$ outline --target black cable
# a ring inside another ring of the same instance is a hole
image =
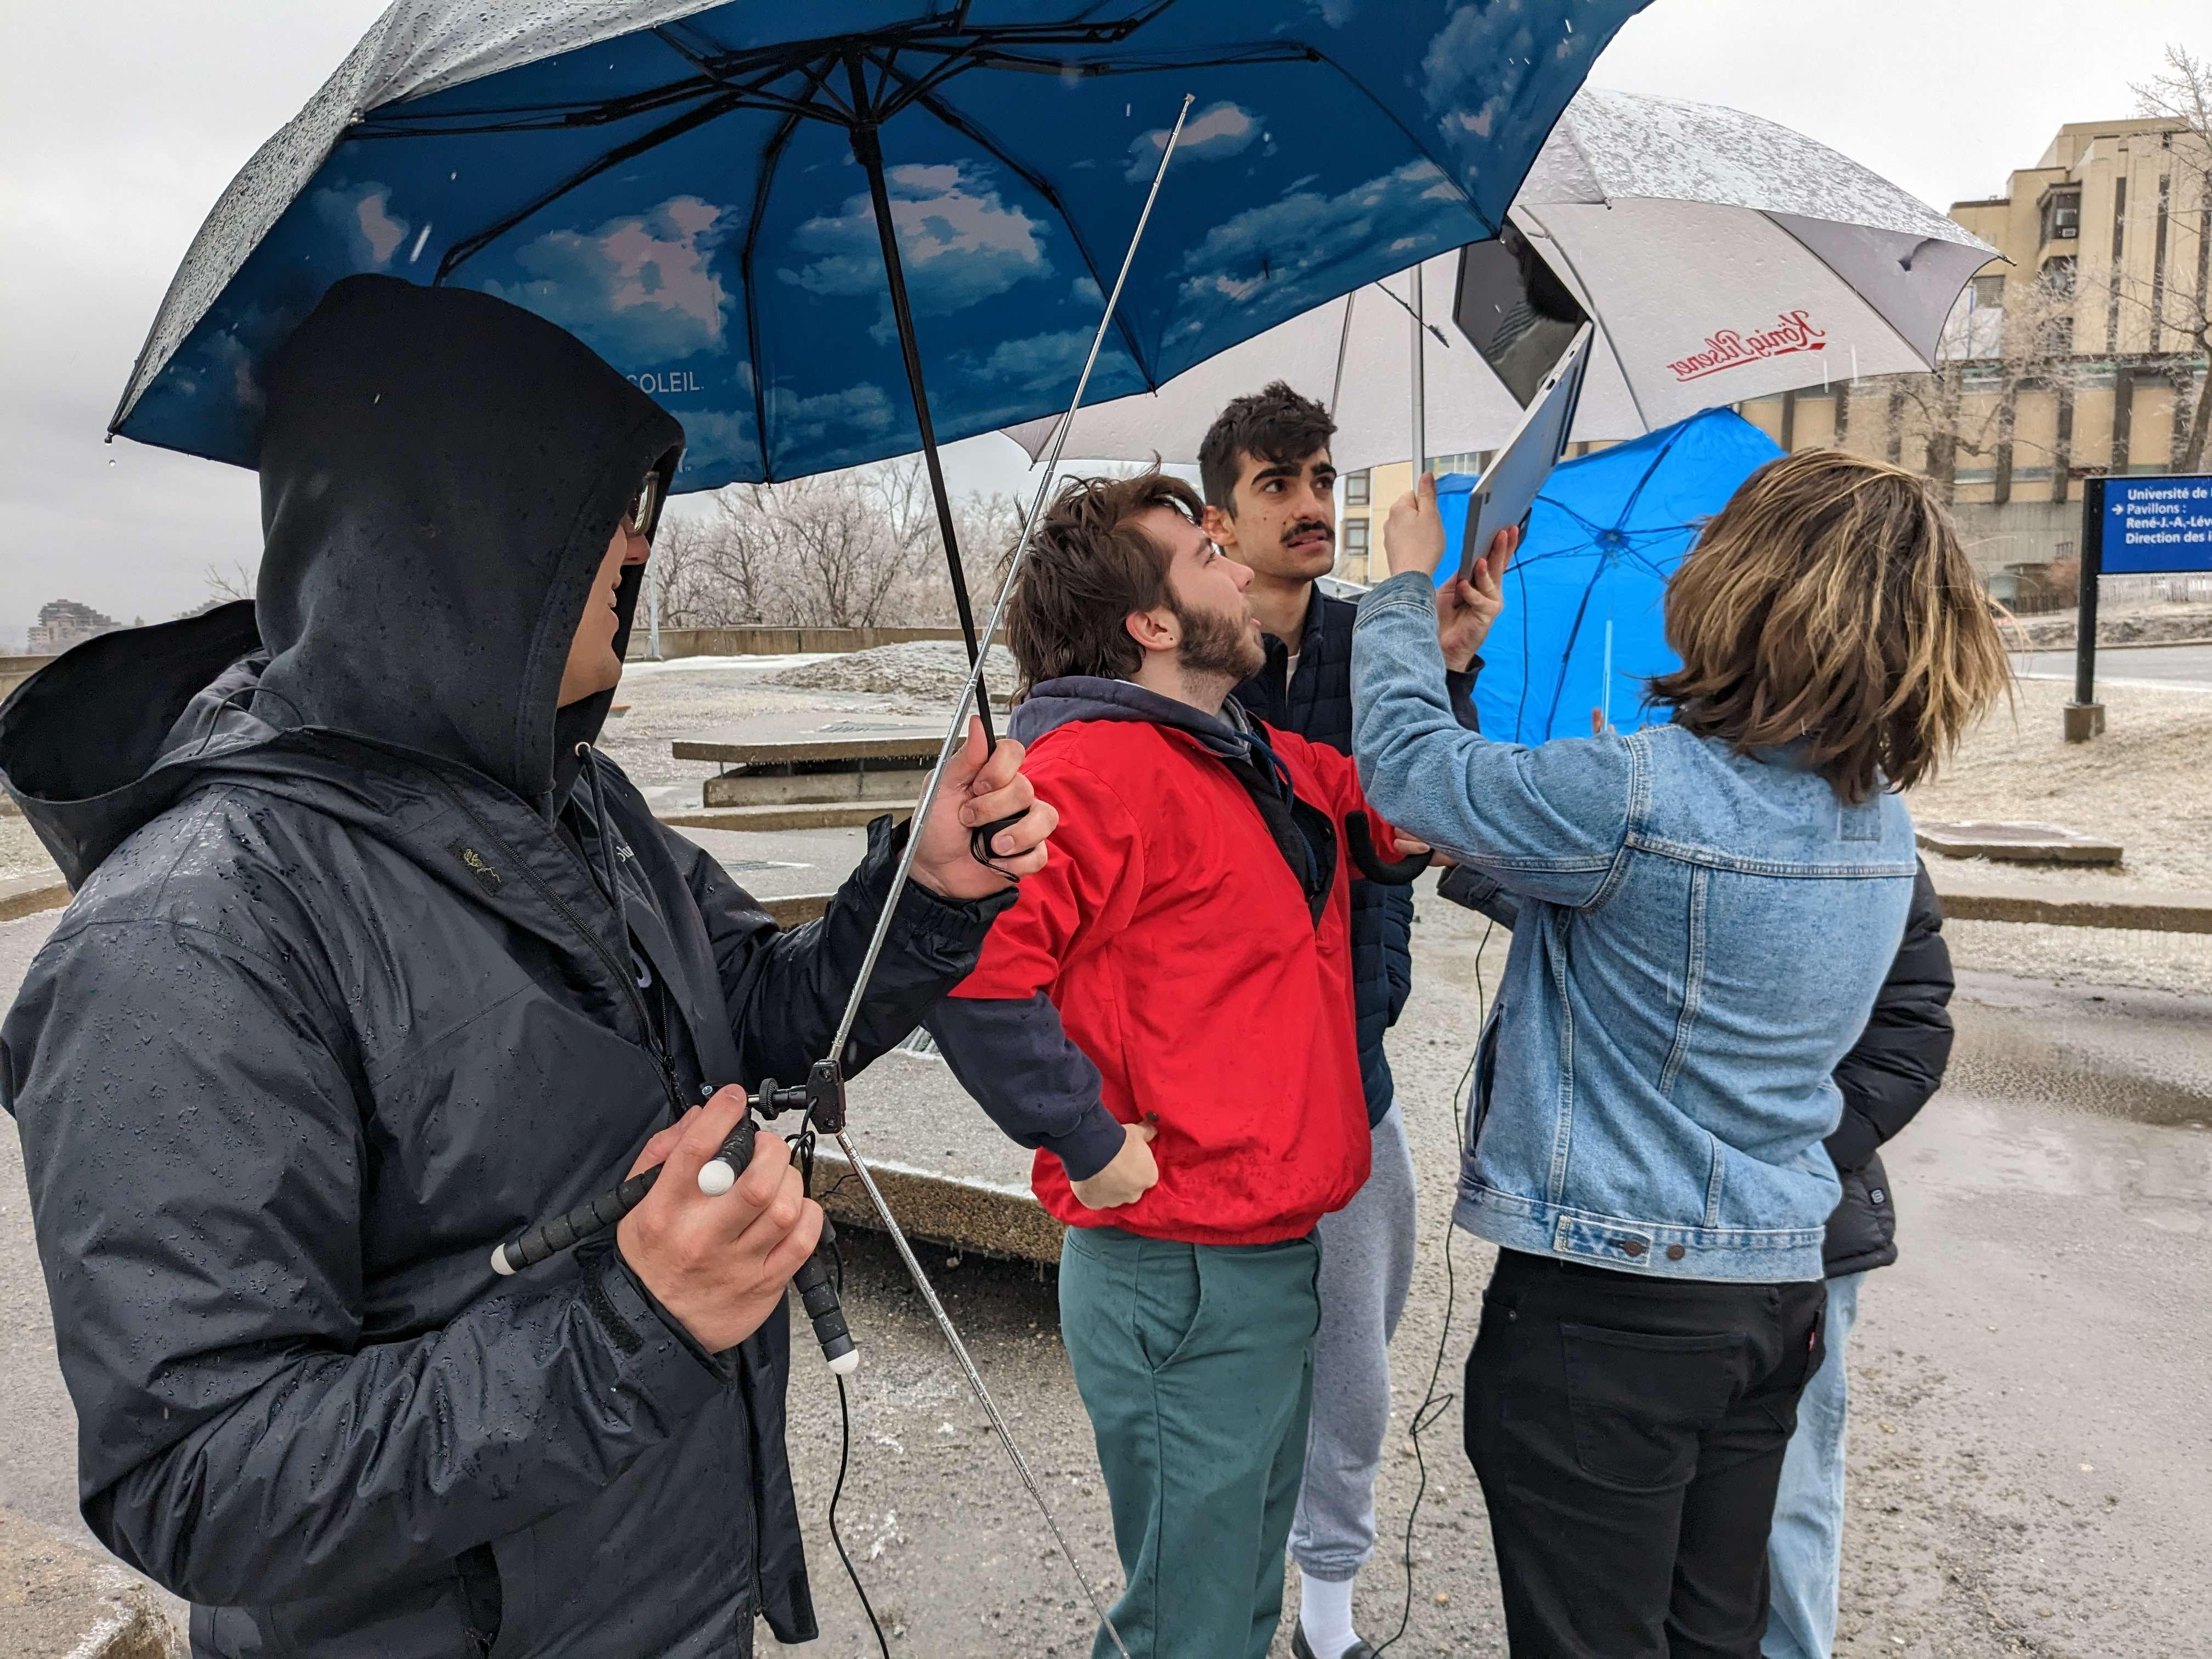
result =
[[[828,1508],[827,1525],[842,1564],[860,1603],[884,1659],[890,1659],[887,1640],[837,1527],[837,1508],[847,1477],[849,1458],[851,1418],[848,1395],[843,1375],[835,1376],[839,1398],[841,1414],[841,1445],[839,1467]],[[844,1267],[841,1246],[833,1240],[831,1246],[836,1286],[842,1299]]]
[[[1437,1355],[1424,1400],[1412,1417],[1409,1431],[1419,1475],[1406,1528],[1404,1553],[1406,1587],[1400,1625],[1393,1634],[1373,1650],[1377,1658],[1404,1636],[1409,1626],[1413,1596],[1413,1541],[1419,1510],[1425,1493],[1427,1474],[1419,1437],[1456,1401],[1455,1390],[1437,1396],[1437,1387],[1447,1352],[1455,1300],[1455,1276],[1450,1249],[1455,1223],[1448,1211],[1442,1247],[1447,1284],[1447,1297]],[[1462,1101],[1480,1054],[1480,1037],[1453,1093],[1455,1148],[1464,1156]],[[1495,931],[1495,921],[1489,922],[1476,951],[1474,964],[1479,1011],[1483,1011],[1486,999],[1481,963],[1482,955]]]

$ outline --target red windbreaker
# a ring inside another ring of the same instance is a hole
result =
[[[1154,1117],[1159,1183],[1133,1206],[1093,1211],[1076,1200],[1057,1156],[1037,1153],[1032,1186],[1046,1209],[1073,1226],[1115,1225],[1147,1237],[1208,1244],[1253,1244],[1299,1237],[1357,1192],[1370,1171],[1370,1134],[1354,1040],[1346,860],[1340,846],[1346,816],[1367,811],[1351,759],[1284,731],[1263,730],[1301,799],[1328,811],[1339,825],[1340,856],[1318,923],[1253,800],[1218,757],[1187,733],[1142,720],[1085,720],[1056,726],[1031,745],[1024,770],[1061,815],[1047,869],[1024,880],[1017,903],[997,918],[976,969],[953,994],[963,999],[1021,1000],[1045,992],[1069,1037],[1099,1069],[1103,1104],[1123,1123]],[[1389,826],[1369,814],[1377,846],[1391,846]]]

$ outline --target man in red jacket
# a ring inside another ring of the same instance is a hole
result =
[[[1009,728],[1028,748],[1025,773],[1060,811],[1053,860],[997,921],[977,969],[929,1023],[954,1072],[1009,1135],[1037,1150],[1032,1183],[1043,1206],[1068,1224],[1060,1279],[1063,1330],[1098,1447],[1127,1588],[1112,1616],[1139,1659],[1262,1659],[1276,1631],[1284,1584],[1284,1548],[1301,1479],[1317,1319],[1316,1221],[1349,1200],[1369,1174],[1370,1138],[1353,1030],[1344,821],[1367,811],[1348,757],[1251,721],[1229,696],[1262,662],[1261,634],[1245,598],[1250,571],[1223,556],[1199,526],[1200,499],[1179,480],[1157,474],[1070,483],[1042,520],[1010,610],[1009,636],[1026,690]]]

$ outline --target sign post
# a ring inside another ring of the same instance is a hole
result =
[[[2076,657],[2075,694],[2063,713],[2064,740],[2070,743],[2088,741],[2105,731],[2105,708],[2094,696],[2099,580],[2101,574],[2106,477],[2098,477],[2085,480],[2082,536],[2079,567]]]
[[[2099,576],[2107,574],[2166,574],[2212,571],[2212,475],[2096,477],[2086,481],[2075,695],[2064,710],[2064,737],[2069,742],[2087,741],[2104,732],[2105,711],[2094,697]]]

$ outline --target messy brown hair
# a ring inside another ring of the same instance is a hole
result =
[[[1898,468],[1835,450],[1812,450],[1775,459],[1752,475],[1705,528],[1667,591],[1666,635],[1683,665],[1652,683],[1653,701],[1672,708],[1676,723],[1745,753],[1796,743],[1844,800],[1856,804],[1883,787],[1901,790],[1932,775],[1966,732],[2009,686],[2008,666],[1991,610],[1947,513],[1927,482]]]
[[[1035,526],[1028,555],[1008,604],[1006,639],[1019,667],[1022,695],[1045,681],[1071,675],[1125,678],[1137,670],[1144,653],[1124,623],[1128,614],[1170,603],[1168,576],[1171,552],[1134,522],[1139,514],[1164,506],[1195,520],[1202,506],[1195,491],[1185,482],[1154,470],[1131,477],[1071,478]]]
[[[1234,490],[1247,458],[1279,465],[1295,465],[1328,447],[1336,427],[1325,407],[1278,380],[1257,392],[1232,400],[1215,419],[1202,440],[1198,456],[1205,501],[1234,518]]]

